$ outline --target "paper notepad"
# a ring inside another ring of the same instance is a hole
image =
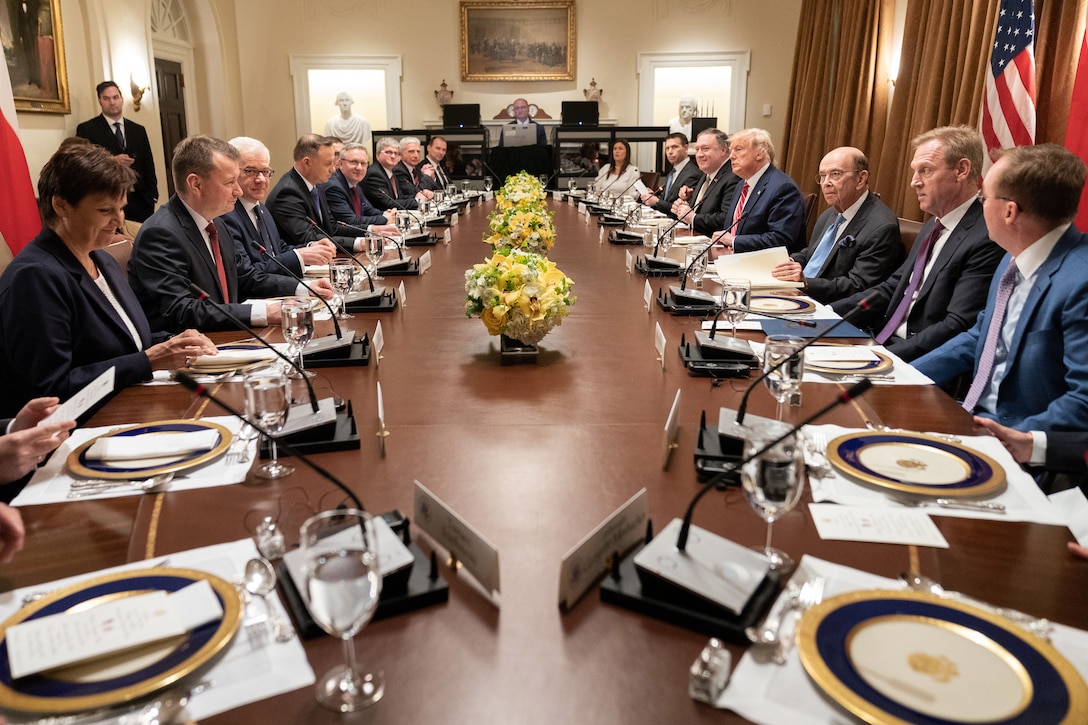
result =
[[[785,247],[773,247],[756,251],[719,256],[715,261],[715,269],[720,279],[737,278],[750,280],[753,289],[792,288],[802,288],[802,283],[784,281],[774,278],[770,271],[779,264],[789,260],[788,252]]]

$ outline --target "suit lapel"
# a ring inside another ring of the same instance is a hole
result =
[[[1040,303],[1046,296],[1052,284],[1052,277],[1060,268],[1068,252],[1077,238],[1075,227],[1070,227],[1052,250],[1050,254],[1037,271],[1035,281],[1025,301],[1018,320],[1017,327],[1010,342],[1009,352],[1008,356],[1010,360],[1015,359],[1021,348],[1021,342],[1026,330],[1032,325],[1032,319]],[[1070,231],[1074,232],[1073,242],[1066,243]]]
[[[185,239],[191,246],[204,265],[211,280],[216,280],[215,291],[218,291],[218,274],[208,246],[188,211],[176,196],[170,203],[172,212],[185,234]],[[220,236],[224,232],[220,231]],[[208,290],[210,294],[213,290]],[[222,302],[221,297],[218,301]]]
[[[957,225],[944,245],[938,257],[934,262],[930,272],[925,276],[918,294],[919,301],[926,296],[932,288],[934,281],[944,267],[948,265],[974,225],[982,221],[981,206],[978,202],[975,202]],[[918,238],[924,238],[920,233]]]

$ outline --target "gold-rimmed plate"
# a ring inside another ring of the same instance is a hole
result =
[[[997,494],[1005,484],[1005,471],[994,459],[955,443],[918,433],[892,432],[860,432],[841,436],[828,443],[827,455],[830,464],[841,473],[864,483],[898,492],[927,496],[956,497],[975,497]]]
[[[832,375],[871,375],[886,374],[894,368],[894,362],[890,356],[874,349],[870,351],[876,359],[809,362],[806,355],[805,369],[817,373],[826,373]],[[813,348],[828,347],[846,347],[848,346],[829,345],[814,345]]]
[[[815,312],[816,306],[812,300],[802,297],[775,295],[753,295],[750,300],[749,311],[756,314],[763,312],[778,314],[809,314]]]
[[[175,568],[153,568],[98,576],[52,593],[22,608],[0,626],[0,707],[24,712],[54,714],[119,705],[151,694],[174,684],[206,664],[224,649],[238,630],[242,615],[241,597],[232,585],[219,577],[201,571]],[[14,680],[10,672],[6,636],[8,628],[19,623],[72,610],[85,609],[115,599],[156,590],[175,592],[202,579],[210,584],[223,609],[223,617],[176,637],[87,662]]]
[[[168,420],[130,426],[98,436],[77,447],[69,456],[66,462],[67,471],[74,477],[119,480],[147,477],[168,473],[178,473],[201,466],[225,454],[232,442],[232,433],[225,427],[213,422],[197,420]],[[89,458],[88,451],[98,439],[110,437],[159,435],[165,433],[184,433],[213,430],[219,434],[213,448],[147,459],[108,461]]]
[[[797,626],[798,649],[803,667],[821,689],[832,699],[865,722],[928,725],[955,723],[1028,723],[1034,724],[1083,723],[1088,717],[1088,687],[1075,669],[1053,646],[997,614],[923,592],[870,590],[835,596],[805,612]]]

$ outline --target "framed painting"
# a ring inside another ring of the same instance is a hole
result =
[[[0,7],[0,37],[10,78],[16,110],[66,114],[71,112],[60,10],[60,0],[6,0]]]
[[[461,0],[461,79],[465,81],[530,81],[575,80],[576,58],[575,1],[571,0],[512,2]]]

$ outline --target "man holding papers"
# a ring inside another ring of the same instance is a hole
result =
[[[901,264],[904,254],[896,215],[868,189],[869,163],[864,153],[854,147],[840,147],[830,152],[821,160],[817,181],[829,208],[817,220],[809,246],[773,269],[772,274],[777,279],[802,283],[809,296],[823,303],[829,303],[883,282]]]

